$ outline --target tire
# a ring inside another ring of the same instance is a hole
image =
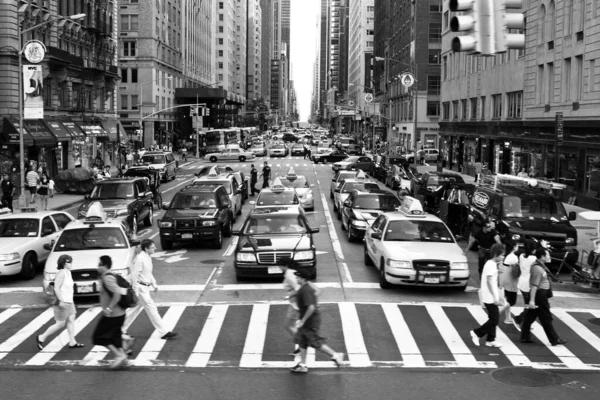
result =
[[[138,232],[138,222],[137,215],[134,214],[132,218],[131,228],[133,237],[136,237]]]
[[[210,162],[215,163],[217,162],[217,157],[213,156],[209,159]]]
[[[244,156],[240,156],[239,159],[240,162],[244,162],[246,161],[246,157]]]
[[[158,193],[156,197],[154,202],[156,203],[160,210],[161,207],[162,209],[162,194],[160,193]]]
[[[379,283],[381,288],[384,289],[388,289],[392,288],[392,285],[388,282],[386,277],[385,274],[385,265],[383,259],[382,259],[380,264],[379,273]]]
[[[213,240],[212,245],[213,248],[216,249],[221,249],[223,244],[223,235],[221,231],[222,230],[217,230],[217,234],[218,234],[217,238]]]
[[[153,207],[150,207],[149,213],[147,217],[145,218],[143,222],[146,227],[151,227],[153,224]]]
[[[22,268],[19,274],[19,277],[25,280],[31,280],[35,278],[37,270],[37,266],[38,262],[36,253],[32,252],[28,252],[23,259]]]
[[[342,219],[341,211],[338,209],[337,214],[337,219],[340,220]]]
[[[229,220],[223,228],[223,236],[227,237],[231,237],[232,236],[232,232],[233,224],[231,218]]]
[[[163,250],[172,250],[173,246],[173,242],[171,241],[161,239],[160,243]]]
[[[367,266],[373,266],[374,264],[368,253],[366,245],[366,242],[364,246],[364,264]]]
[[[356,239],[354,235],[352,234],[352,230],[350,221],[349,221],[347,229],[347,238],[349,242],[354,242]]]

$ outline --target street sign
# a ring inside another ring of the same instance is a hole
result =
[[[555,120],[555,124],[556,140],[558,146],[559,146],[563,145],[564,139],[563,118],[563,113],[561,112],[556,112]]]
[[[412,86],[414,84],[415,80],[414,76],[410,73],[403,73],[400,78],[400,80],[403,86],[407,87],[407,88]]]
[[[339,110],[339,115],[344,116],[351,116],[355,115],[355,111],[353,110],[341,110],[340,112]]]
[[[374,99],[372,94],[370,93],[366,93],[364,98],[366,102],[371,103],[373,100]]]

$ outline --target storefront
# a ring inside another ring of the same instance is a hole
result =
[[[86,142],[88,162],[89,166],[99,165],[101,166],[105,164],[107,150],[109,139],[108,132],[101,126],[100,122],[84,120],[86,121],[76,120],[74,121],[86,135]]]
[[[20,146],[20,136],[17,123],[16,127],[6,118],[2,118],[2,129],[0,129],[0,171],[3,173],[12,173],[12,178],[18,188],[21,188],[20,177],[20,154],[19,150]],[[27,155],[29,147],[34,146],[34,141],[32,136],[25,130],[23,133],[23,139],[25,154]],[[27,165],[28,160],[25,158],[25,165]]]
[[[67,131],[68,131],[72,138],[69,148],[66,164],[69,169],[78,167],[87,168],[91,168],[91,164],[88,163],[89,157],[88,152],[90,148],[90,139],[86,137],[83,131],[79,127],[79,126],[69,119],[65,118],[59,120]]]
[[[58,143],[54,150],[54,157],[56,158],[57,172],[68,169],[68,157],[70,144],[72,140],[72,136],[63,125],[60,121],[52,119],[46,119],[42,121],[57,139]]]
[[[121,139],[121,136],[125,136],[124,129],[119,122],[115,119],[109,119],[105,120],[102,120],[101,124],[104,129],[108,134],[108,141],[106,144],[106,151],[104,161],[104,165],[118,166],[120,162],[119,153],[119,143]]]

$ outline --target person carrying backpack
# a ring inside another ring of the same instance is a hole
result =
[[[115,356],[110,368],[116,368],[127,363],[128,358],[124,347],[121,332],[125,317],[125,310],[122,306],[122,297],[127,294],[127,288],[122,288],[118,283],[117,275],[111,273],[112,261],[111,257],[105,255],[100,257],[98,268],[101,275],[102,284],[99,286],[100,302],[103,314],[98,323],[93,334],[93,344],[95,345],[107,347]]]

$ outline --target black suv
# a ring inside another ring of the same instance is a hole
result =
[[[162,219],[158,220],[160,235],[161,246],[163,250],[171,250],[175,242],[186,243],[212,242],[213,248],[220,249],[223,243],[223,236],[228,237],[232,236],[233,214],[230,200],[225,189],[222,185],[206,184],[196,184],[187,186],[176,194],[169,204],[162,204],[166,211]]]
[[[378,159],[373,160],[372,176],[381,181],[384,183],[389,173],[391,173],[393,165],[397,165],[404,164],[404,158],[399,155],[383,155]]]
[[[354,190],[349,196],[344,203],[341,211],[342,221],[342,230],[346,229],[348,241],[351,242],[358,239],[362,240],[366,231],[376,218],[384,212],[393,212],[401,205],[400,200],[396,195],[388,191],[379,190],[363,191]]]
[[[111,178],[96,182],[91,193],[84,197],[84,203],[79,207],[78,214],[78,218],[81,219],[86,217],[88,209],[93,202],[100,202],[108,217],[122,219],[126,221],[134,235],[137,234],[138,226],[141,221],[148,227],[152,226],[153,222],[153,195],[146,178],[142,177],[125,177],[121,178]]]
[[[281,140],[284,142],[296,142],[300,139],[297,136],[291,133],[284,133]]]

